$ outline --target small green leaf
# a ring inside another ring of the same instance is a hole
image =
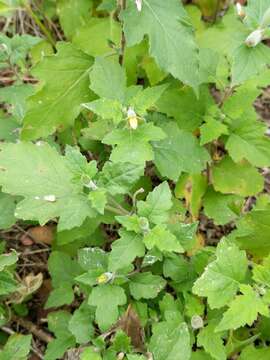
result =
[[[88,196],[88,197],[91,202],[93,208],[103,215],[104,214],[104,210],[107,202],[106,190],[104,189],[98,189],[91,191]]]
[[[0,353],[0,359],[3,360],[25,360],[30,352],[32,336],[30,335],[12,334],[9,338],[3,349]]]
[[[269,316],[269,310],[267,305],[263,301],[259,294],[254,291],[250,285],[241,285],[240,288],[242,295],[238,295],[231,303],[228,310],[224,314],[222,319],[218,326],[217,325],[216,331],[222,331],[232,329],[234,330],[242,326],[247,325],[251,326],[257,318],[258,314]]]
[[[119,316],[118,306],[123,305],[127,302],[126,296],[124,290],[120,287],[115,285],[105,284],[107,285],[102,285],[94,287],[89,297],[88,303],[92,306],[96,306],[96,320],[101,330],[104,331],[108,329],[112,325],[116,322]]]
[[[94,328],[92,322],[94,318],[94,314],[93,311],[87,304],[83,303],[78,309],[76,309],[69,321],[68,330],[73,334],[75,338],[77,343],[82,344],[88,343],[92,338],[94,335]]]
[[[225,360],[227,359],[225,347],[223,343],[222,334],[218,333],[215,333],[216,323],[216,321],[211,321],[207,326],[200,330],[199,335],[198,333],[197,342],[198,346],[202,346],[208,354],[209,353],[213,358],[213,359],[220,360]]]
[[[131,280],[129,284],[130,291],[132,296],[137,300],[142,299],[140,298],[147,299],[151,299],[156,297],[161,290],[165,287],[166,283],[166,282],[162,277],[155,275],[153,275],[149,272],[143,272],[145,273],[140,273],[135,275],[131,277]]]
[[[151,223],[158,224],[163,223],[167,221],[169,214],[168,212],[172,206],[171,193],[169,186],[167,182],[163,182],[163,183],[156,187],[152,192],[147,195],[146,201],[139,201],[137,205],[138,209],[138,214],[149,219]]]
[[[152,249],[154,246],[162,252],[176,252],[180,253],[184,252],[184,250],[180,243],[177,239],[175,235],[170,232],[165,225],[161,224],[156,226],[145,235],[143,240],[147,248],[148,249]]]
[[[119,233],[121,237],[117,240],[113,242],[111,251],[109,255],[109,262],[108,267],[109,271],[114,272],[125,267],[129,265],[134,261],[136,257],[143,257],[145,250],[143,243],[142,235],[127,231],[122,229]]]
[[[117,129],[105,136],[102,142],[109,145],[115,145],[112,151],[110,158],[113,162],[125,162],[135,164],[139,166],[143,164],[147,161],[153,160],[154,154],[150,141],[157,141],[162,139],[166,137],[165,133],[163,132],[161,128],[154,126],[153,123],[145,123],[138,126],[137,129]]]

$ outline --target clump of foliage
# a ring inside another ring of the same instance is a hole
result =
[[[230,5],[222,12],[215,6],[215,21],[205,22],[200,11],[208,8],[205,1],[195,1],[201,8],[193,4],[184,5],[178,0],[102,0],[44,0],[38,9],[27,1],[1,0],[0,13],[9,20],[18,9],[31,16],[45,37],[12,34],[0,35],[1,47],[0,60],[1,70],[9,69],[13,75],[11,83],[0,88],[2,106],[0,122],[0,228],[5,230],[17,223],[26,228],[36,225],[58,224],[48,261],[48,268],[53,287],[46,302],[48,330],[54,335],[44,354],[44,360],[63,359],[66,352],[78,347],[80,360],[146,359],[163,360],[180,360],[270,359],[270,321],[270,196],[264,189],[264,172],[270,164],[270,146],[266,126],[254,109],[253,103],[270,81],[270,49],[267,45],[270,20],[270,0],[249,0],[246,6]],[[5,247],[9,244],[2,242],[0,259],[0,326],[5,330],[13,315],[27,317],[27,304],[42,282],[42,277],[37,275],[22,281],[16,274],[16,263],[20,254]],[[31,351],[31,335],[13,333],[7,340],[3,338],[0,359],[23,360]],[[222,237],[211,243],[204,230],[208,222],[222,229]],[[49,18],[63,33],[61,42],[46,25]]]

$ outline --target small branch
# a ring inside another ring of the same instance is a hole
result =
[[[105,208],[107,210],[117,215],[125,215],[129,214],[126,210],[125,212],[122,210],[117,208],[110,205],[106,205]]]
[[[12,319],[12,321],[16,322],[18,324],[22,327],[24,328],[34,335],[42,341],[46,343],[49,343],[55,339],[52,336],[41,329],[36,325],[30,321],[24,318],[15,317],[15,315]]]

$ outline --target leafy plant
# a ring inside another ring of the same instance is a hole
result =
[[[38,6],[33,2],[0,0],[0,13],[7,18],[6,35],[1,35],[0,67],[10,74],[9,83],[0,88],[2,107],[0,115],[1,142],[0,147],[0,225],[4,237],[14,226],[28,235],[34,226],[52,226],[54,239],[49,249],[48,268],[51,286],[45,303],[47,326],[40,339],[47,344],[44,360],[64,359],[67,353],[77,351],[81,360],[142,359],[167,360],[240,359],[269,359],[270,251],[269,239],[270,199],[264,176],[270,164],[270,144],[267,126],[252,105],[270,83],[269,15],[270,0],[249,0],[246,6],[226,4],[222,1],[199,1],[184,6],[179,0],[102,0],[45,0]],[[16,252],[7,241],[1,245],[0,266],[0,327],[12,336],[1,339],[0,359],[26,359],[30,351],[36,351],[30,335],[14,333],[14,321],[30,332],[28,310],[46,275],[29,273],[20,278],[18,261],[24,256],[19,246]],[[14,20],[14,11],[24,12],[39,29],[40,36],[13,33],[9,24]],[[34,329],[33,336],[41,333]]]

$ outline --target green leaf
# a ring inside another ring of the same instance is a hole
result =
[[[142,273],[136,274],[130,278],[131,282],[130,280],[129,286],[131,295],[137,300],[142,299],[140,298],[147,299],[152,299],[156,297],[161,290],[165,287],[166,283],[166,281],[161,277],[157,275],[151,275],[153,274],[149,272],[146,272]]]
[[[241,353],[239,360],[252,360],[257,359],[264,360],[268,360],[270,355],[270,347],[256,348],[252,345],[250,345],[244,349]]]
[[[210,106],[214,105],[213,99],[211,96],[207,87],[200,87],[199,97],[197,98],[191,88],[185,86],[180,88],[177,83],[177,86],[173,86],[166,90],[156,104],[159,111],[166,114],[166,115],[175,119],[178,125],[181,130],[194,131],[202,124],[203,118],[206,114]]]
[[[270,50],[267,46],[263,44],[259,44],[254,47],[249,47],[244,44],[236,49],[234,53],[234,57],[232,65],[232,86],[240,84],[249,79],[254,77],[258,74],[263,71],[270,62]]]
[[[0,214],[1,212],[0,221],[0,228],[2,229],[6,229],[10,227],[15,224],[16,220],[15,216],[14,215],[16,207],[16,202],[17,198],[8,194],[7,194],[0,192]]]
[[[236,245],[226,240],[219,243],[216,252],[216,259],[207,266],[201,276],[195,283],[193,287],[193,293],[199,296],[203,296],[208,298],[208,303],[211,308],[220,308],[228,304],[233,299],[237,292],[240,284],[245,278],[248,264],[245,252],[238,249]]]
[[[116,100],[123,104],[124,100],[126,89],[126,75],[124,70],[119,64],[116,59],[113,61],[108,58],[97,57],[95,61],[94,65],[90,74],[91,85],[90,86],[93,91],[100,97],[112,100]]]
[[[30,335],[12,334],[9,338],[3,349],[0,353],[0,359],[3,360],[25,360],[30,352],[32,336]]]
[[[112,51],[108,40],[109,40],[118,45],[120,41],[121,35],[121,29],[118,22],[115,21],[112,17],[100,18],[93,17],[87,21],[84,25],[76,29],[75,35],[73,36],[72,41],[73,44],[86,53],[92,56],[99,56],[104,55]]]
[[[132,46],[141,42],[146,34],[148,35],[150,44],[150,54],[154,57],[161,69],[169,72],[175,77],[185,83],[197,88],[198,84],[198,55],[189,19],[182,5],[177,0],[173,0],[169,3],[165,3],[161,0],[148,0],[143,2],[142,11],[139,12],[134,1],[130,0],[127,3],[127,8],[122,14],[122,18],[124,22],[124,31],[128,46]]]
[[[226,195],[215,191],[211,188],[209,188],[206,193],[203,200],[204,210],[205,214],[210,218],[214,219],[215,223],[219,225],[224,225],[238,218],[240,214],[240,211],[242,207],[244,200],[243,198],[237,195],[229,195],[231,194]]]
[[[263,259],[263,263],[261,264],[255,264],[253,268],[253,278],[257,283],[265,285],[268,287],[270,287],[270,256],[267,256],[267,257]]]
[[[142,116],[146,114],[146,110],[152,107],[158,100],[164,92],[168,86],[167,84],[163,84],[165,85],[161,85],[152,87],[148,87],[144,90],[140,91],[132,98],[130,102],[130,106],[134,108],[135,112],[141,116]]]
[[[80,112],[80,105],[91,100],[93,96],[89,89],[89,73],[93,63],[92,58],[77,49],[70,44],[61,42],[58,46],[58,51],[56,55],[45,57],[33,70],[33,75],[43,82],[43,86],[36,94],[29,98],[28,105],[28,109],[24,118],[24,125],[21,136],[26,140],[30,140],[48,136],[53,133],[58,129],[63,129],[73,125],[75,119]]]
[[[228,310],[224,314],[222,319],[218,326],[217,325],[216,331],[222,331],[232,329],[234,330],[247,324],[247,325],[251,326],[257,318],[259,313],[260,314],[265,316],[269,316],[269,310],[267,305],[263,301],[259,294],[254,291],[250,285],[241,285],[240,288],[242,295],[238,295],[231,303]]]
[[[18,286],[18,285],[17,281],[15,281],[13,276],[10,272],[6,271],[1,271],[0,274],[0,295],[7,295],[17,290]]]
[[[15,85],[3,87],[0,90],[0,95],[1,101],[5,102],[12,105],[11,107],[11,111],[16,121],[17,120],[20,124],[25,114],[26,106],[26,99],[34,93],[34,89],[32,85],[28,84],[21,84],[19,85]]]
[[[109,259],[108,270],[114,272],[125,267],[129,265],[134,261],[136,257],[143,257],[145,252],[145,248],[144,248],[142,235],[127,231],[122,229],[119,234],[121,238],[113,242],[111,251],[109,255]]]
[[[107,161],[103,167],[101,172],[99,173],[98,182],[98,186],[104,187],[110,194],[115,195],[120,194],[124,194],[128,192],[144,173],[144,169],[143,165],[136,165],[129,163],[114,163]]]
[[[206,149],[200,146],[198,140],[193,135],[186,131],[180,130],[175,123],[166,121],[168,122],[159,124],[161,128],[167,136],[165,139],[158,142],[153,143],[155,157],[154,162],[162,176],[164,176],[176,181],[182,172],[194,174],[198,173],[204,169],[207,161],[210,161],[210,157]]]
[[[208,353],[214,358],[212,359],[221,360],[226,360],[227,358],[224,344],[223,343],[222,334],[218,333],[215,332],[216,324],[217,326],[216,321],[211,321],[207,326],[200,330],[200,331],[197,338],[197,345],[203,347],[207,353]]]
[[[237,228],[231,235],[232,237],[241,248],[246,250],[250,253],[259,256],[263,257],[268,255],[270,251],[269,237],[270,229],[269,225],[270,217],[270,207],[269,205],[264,209],[255,209],[240,219],[237,224]]]
[[[83,303],[78,309],[76,309],[71,318],[69,321],[68,330],[73,334],[75,338],[77,343],[82,344],[88,343],[92,338],[94,335],[94,328],[92,323],[94,316],[93,311],[87,304]]]
[[[161,224],[156,226],[145,235],[143,240],[145,245],[146,245],[147,249],[151,249],[155,247],[161,251],[162,252],[176,252],[181,253],[185,251],[178,240],[175,235],[170,232],[165,225]]]
[[[93,208],[103,215],[104,214],[104,210],[107,202],[106,190],[104,189],[98,189],[91,191],[88,196],[88,197],[91,202]]]
[[[65,35],[70,39],[79,27],[85,24],[87,20],[90,15],[90,10],[92,6],[91,1],[87,0],[61,0],[57,2],[57,10],[59,17],[61,26],[64,31]]]
[[[78,262],[81,267],[86,271],[90,270],[99,269],[103,271],[103,272],[107,269],[108,261],[108,255],[102,249],[98,248],[84,248],[78,250]]]
[[[115,124],[116,124],[120,123],[123,119],[123,108],[121,104],[117,100],[113,100],[104,98],[96,100],[95,100],[89,103],[82,104],[84,105],[82,106],[100,116],[103,119],[108,120],[112,119]]]
[[[118,306],[126,304],[127,299],[124,291],[121,287],[114,285],[107,284],[95,287],[94,287],[89,297],[88,303],[92,306],[96,306],[96,321],[99,327],[103,331],[108,330],[108,328],[116,322],[119,316]]]
[[[58,287],[52,290],[49,295],[48,299],[45,305],[45,309],[48,309],[54,307],[59,307],[65,305],[70,305],[74,299],[74,295],[73,290],[70,284],[63,284]]]
[[[72,260],[70,256],[63,252],[57,251],[53,251],[50,256],[48,262],[48,268],[52,279],[52,283],[55,289],[65,284],[63,283],[72,285],[74,282],[74,278],[81,273],[81,268],[75,260]]]
[[[14,264],[18,261],[18,255],[16,251],[14,249],[13,251],[9,253],[3,254],[0,255],[0,272],[4,270],[5,268]]]
[[[69,349],[75,347],[76,343],[76,342],[73,336],[69,336],[71,337],[59,338],[55,339],[48,344],[47,348],[45,353],[44,360],[52,360],[59,359],[63,358],[64,353]]]
[[[172,198],[171,193],[169,186],[167,182],[164,182],[159,185],[151,192],[147,195],[146,201],[139,201],[137,204],[138,211],[138,215],[144,217],[148,218],[151,223],[158,224],[163,223],[167,221],[169,216],[169,211],[173,205],[171,198]]]
[[[109,145],[115,145],[112,151],[110,158],[114,162],[125,162],[134,164],[141,165],[145,163],[145,161],[151,161],[154,157],[154,153],[151,145],[148,141],[157,141],[165,138],[165,134],[160,128],[153,125],[153,123],[145,123],[138,126],[136,130],[128,129],[118,129],[114,130],[106,136],[104,138],[102,142]]]
[[[213,185],[216,191],[223,193],[230,193],[239,195],[244,196],[249,196],[254,195],[258,193],[263,190],[264,179],[259,173],[256,168],[245,162],[239,163],[234,163],[227,155],[221,162],[214,166],[212,174],[213,180]]]
[[[56,150],[45,143],[34,145],[36,144],[22,142],[17,144],[4,144],[0,153],[0,167],[4,169],[0,173],[0,184],[3,186],[2,191],[22,196],[26,198],[17,205],[15,216],[23,219],[32,220],[36,220],[43,224],[56,217],[60,217],[58,230],[62,230],[81,225],[87,216],[95,215],[92,210],[86,196],[82,194],[82,186],[72,181],[74,176],[64,159]],[[20,183],[18,184],[17,178],[20,178]]]
[[[88,347],[84,349],[81,355],[80,360],[102,360],[102,359],[101,355],[97,352],[96,353],[96,348]]]
[[[197,273],[196,273],[193,265],[181,255],[180,256],[175,254],[171,254],[166,256],[166,258],[163,264],[163,272],[165,277],[170,277],[173,281],[173,286],[180,291],[187,291],[191,289],[194,282],[197,277]]]
[[[156,324],[153,328],[153,334],[150,341],[149,349],[153,353],[155,360],[175,360],[178,356],[182,360],[189,360],[191,355],[190,335],[186,323],[181,323],[174,321],[169,321]]]
[[[201,126],[200,129],[200,135],[201,133],[200,141],[200,145],[204,145],[214,140],[218,139],[221,135],[228,134],[228,129],[226,125],[215,119],[210,117],[211,118],[207,118],[206,123]]]
[[[269,166],[270,162],[270,141],[265,134],[266,130],[266,126],[259,122],[252,119],[248,119],[244,117],[239,119],[232,121],[229,138],[226,144],[226,148],[234,161],[238,162],[244,159],[248,160],[251,164],[258,167],[262,167]]]

